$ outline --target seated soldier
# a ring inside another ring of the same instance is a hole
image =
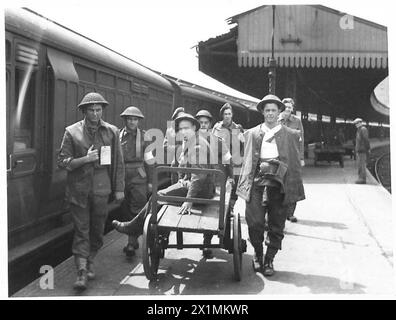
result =
[[[185,113],[181,113],[175,120],[176,129],[183,139],[182,146],[182,150],[178,162],[180,167],[200,168],[207,169],[212,169],[212,166],[208,160],[211,151],[210,146],[206,139],[200,136],[197,132],[200,127],[199,123],[192,115]],[[177,196],[191,198],[202,198],[211,199],[215,194],[215,183],[213,174],[201,173],[198,174],[193,173],[189,174],[179,174],[179,180],[167,188],[158,192],[159,195],[166,196]],[[149,201],[135,218],[128,222],[120,222],[114,219],[113,225],[116,230],[123,233],[137,237],[142,234],[144,222],[149,206]],[[191,213],[192,206],[192,202],[187,201],[182,204],[179,214],[187,214]]]
[[[207,110],[203,109],[198,111],[195,117],[199,122],[200,124],[199,134],[207,140],[210,146],[212,152],[212,156],[216,156],[217,151],[217,160],[216,158],[211,161],[212,164],[215,164],[214,168],[220,170],[230,179],[228,179],[233,185],[233,178],[231,162],[231,154],[227,147],[222,138],[217,136],[212,133],[212,125],[213,115]],[[202,251],[204,257],[208,259],[212,257],[212,250],[206,247],[204,247]],[[210,245],[213,234],[204,234],[204,245]]]

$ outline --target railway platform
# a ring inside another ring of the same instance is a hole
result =
[[[357,174],[354,161],[346,158],[344,168],[334,165],[319,165],[315,168],[309,159],[303,173],[306,200],[298,203],[295,215],[299,219],[297,223],[286,222],[285,237],[282,250],[278,254],[274,262],[276,272],[274,276],[266,278],[252,270],[251,263],[254,251],[248,241],[248,249],[243,258],[243,273],[241,282],[234,281],[232,255],[220,249],[214,250],[212,259],[203,258],[200,249],[168,249],[160,263],[158,281],[149,282],[145,277],[141,260],[141,251],[137,250],[137,255],[129,261],[121,251],[126,242],[126,236],[113,231],[107,234],[104,245],[97,258],[97,279],[90,281],[88,289],[79,295],[83,296],[176,295],[221,295],[225,294],[258,295],[352,294],[395,294],[393,255],[393,233],[391,203],[391,195],[368,173],[368,183],[364,185],[354,185]],[[72,296],[76,294],[72,287],[76,275],[72,257],[54,268],[54,289],[40,289],[40,278],[14,294],[14,297],[31,297]],[[203,235],[189,234],[185,239],[185,243],[192,242]],[[248,239],[246,222],[242,216],[242,237]],[[235,207],[243,213],[244,202],[238,200]]]

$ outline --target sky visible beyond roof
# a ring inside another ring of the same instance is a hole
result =
[[[256,0],[168,0],[122,1],[118,0],[108,1],[77,1],[73,0],[65,1],[57,1],[38,0],[34,1],[6,1],[5,6],[25,6],[124,55],[150,68],[212,89],[243,98],[249,97],[234,90],[209,77],[198,70],[198,57],[194,47],[200,42],[228,32],[231,26],[227,24],[226,19],[232,16],[265,4],[297,4],[291,1],[278,2],[280,1],[267,2]],[[336,1],[305,1],[305,4],[319,4],[378,23],[386,25],[387,22],[384,18],[386,12],[385,1],[377,1],[375,6],[368,1]]]

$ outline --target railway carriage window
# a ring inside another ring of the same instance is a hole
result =
[[[13,111],[14,131],[14,142],[13,151],[15,152],[24,150],[33,147],[33,135],[35,108],[35,71],[31,69],[16,69],[15,76],[15,99],[16,103],[15,108]]]

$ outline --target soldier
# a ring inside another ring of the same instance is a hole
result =
[[[118,129],[101,119],[103,108],[109,104],[100,94],[93,92],[85,95],[78,107],[84,115],[84,119],[66,128],[58,158],[58,166],[67,170],[67,180],[66,193],[70,206],[74,227],[74,236],[72,250],[75,260],[78,276],[73,288],[83,291],[87,286],[87,281],[95,277],[93,265],[95,256],[103,244],[103,233],[108,211],[107,207],[110,194],[113,194],[116,200],[122,200],[124,196],[124,167]]]
[[[211,129],[212,120],[213,118],[210,112],[206,110],[200,110],[195,117],[200,123],[200,128],[199,133],[201,136],[206,138],[210,145],[212,153],[213,159],[212,164],[218,169],[222,170],[228,178],[233,178],[232,171],[232,158],[231,153],[223,139],[218,136],[214,135]],[[217,150],[217,158],[214,153]]]
[[[175,120],[179,114],[186,110],[182,107],[177,107],[174,111],[171,117],[171,121],[168,122],[168,126],[165,134],[165,138],[163,144],[166,156],[166,164],[170,164],[173,167],[177,167],[178,165],[176,157],[176,150],[181,144],[181,142],[176,140]],[[171,174],[171,184],[176,183],[178,178],[176,174]]]
[[[199,121],[200,125],[200,132],[204,133],[206,132],[210,132],[212,121],[213,118],[210,112],[206,110],[201,110],[196,113],[195,118]]]
[[[354,183],[359,184],[366,184],[366,168],[368,155],[370,151],[370,143],[367,128],[363,124],[363,120],[360,118],[356,118],[353,122],[357,128],[356,137],[355,150],[358,166],[358,180]]]
[[[236,159],[235,154],[236,154],[233,149],[233,141],[239,141],[238,146],[242,152],[244,139],[243,132],[244,132],[243,128],[240,124],[236,124],[233,120],[233,112],[232,107],[229,103],[225,103],[220,110],[220,114],[223,120],[218,122],[214,125],[212,133],[216,136],[222,139],[223,143],[225,143],[233,158],[234,162],[233,167],[234,173],[234,185],[231,196],[232,200],[234,201],[236,200],[235,187],[239,177],[240,166],[243,162]],[[229,205],[233,208],[233,202]]]
[[[294,111],[295,104],[293,98],[285,98],[281,101],[285,106],[285,110],[280,113],[279,120],[280,123],[288,127],[299,131],[300,135],[300,155],[301,167],[305,166],[304,155],[304,131],[302,123],[300,119],[291,113]],[[295,223],[298,221],[294,214],[296,207],[296,202],[287,207],[287,218],[290,222]]]
[[[124,122],[125,126],[120,132],[120,139],[123,152],[125,168],[125,199],[123,203],[123,211],[126,221],[133,219],[146,204],[148,194],[152,189],[152,169],[154,158],[151,152],[145,152],[148,143],[144,139],[145,131],[139,129],[139,123],[140,119],[145,119],[142,113],[137,107],[131,106],[125,109],[120,115]],[[130,235],[126,246],[123,250],[127,257],[132,257],[135,253],[135,249],[138,249],[139,245],[136,235]]]
[[[232,168],[230,164],[231,156],[230,152],[228,150],[227,146],[223,143],[222,139],[216,136],[211,133],[211,126],[213,117],[209,111],[203,109],[203,110],[198,111],[195,117],[199,122],[200,124],[199,134],[203,137],[207,139],[211,147],[211,151],[216,150],[218,151],[218,158],[217,156],[215,167],[223,171],[226,175],[228,177],[232,179]],[[212,250],[208,248],[203,248],[203,256],[207,258],[212,258]],[[207,245],[211,244],[212,234],[204,234],[204,245]]]
[[[200,154],[210,155],[210,148],[208,142],[197,133],[200,127],[199,123],[192,115],[185,113],[181,113],[175,120],[176,128],[183,138],[182,149],[178,162],[180,167],[205,168],[213,168],[208,162],[201,164],[197,163],[197,159],[200,159]],[[167,188],[159,191],[159,195],[178,196],[192,198],[204,198],[209,199],[213,197],[215,193],[215,186],[213,174],[200,173],[202,174],[185,174],[179,175],[179,181]],[[128,222],[120,222],[114,219],[113,225],[117,231],[127,234],[142,234],[144,221],[149,203],[141,211],[134,219]],[[192,202],[186,201],[181,205],[179,213],[186,214],[190,212],[192,207]]]
[[[175,120],[180,113],[184,113],[184,111],[185,111],[183,107],[177,107],[173,113],[171,117],[171,121],[170,121],[173,126],[168,127],[166,131],[165,136],[164,142],[163,144],[164,148],[175,148],[175,144],[171,142],[175,142],[175,138],[176,134],[175,130],[174,125]],[[174,151],[174,149],[171,150]]]
[[[264,116],[264,123],[248,130],[245,134],[245,155],[240,177],[237,188],[237,195],[246,201],[246,210],[245,214],[248,227],[250,241],[255,251],[252,268],[256,271],[263,271],[264,276],[270,276],[274,274],[273,260],[278,250],[280,250],[286,218],[285,206],[298,201],[305,199],[304,190],[301,178],[301,167],[299,151],[299,132],[278,123],[278,117],[281,110],[284,106],[278,97],[271,95],[267,95],[258,103],[257,108]],[[263,248],[265,217],[266,211],[268,215],[268,237],[267,248],[264,261],[263,260]]]

